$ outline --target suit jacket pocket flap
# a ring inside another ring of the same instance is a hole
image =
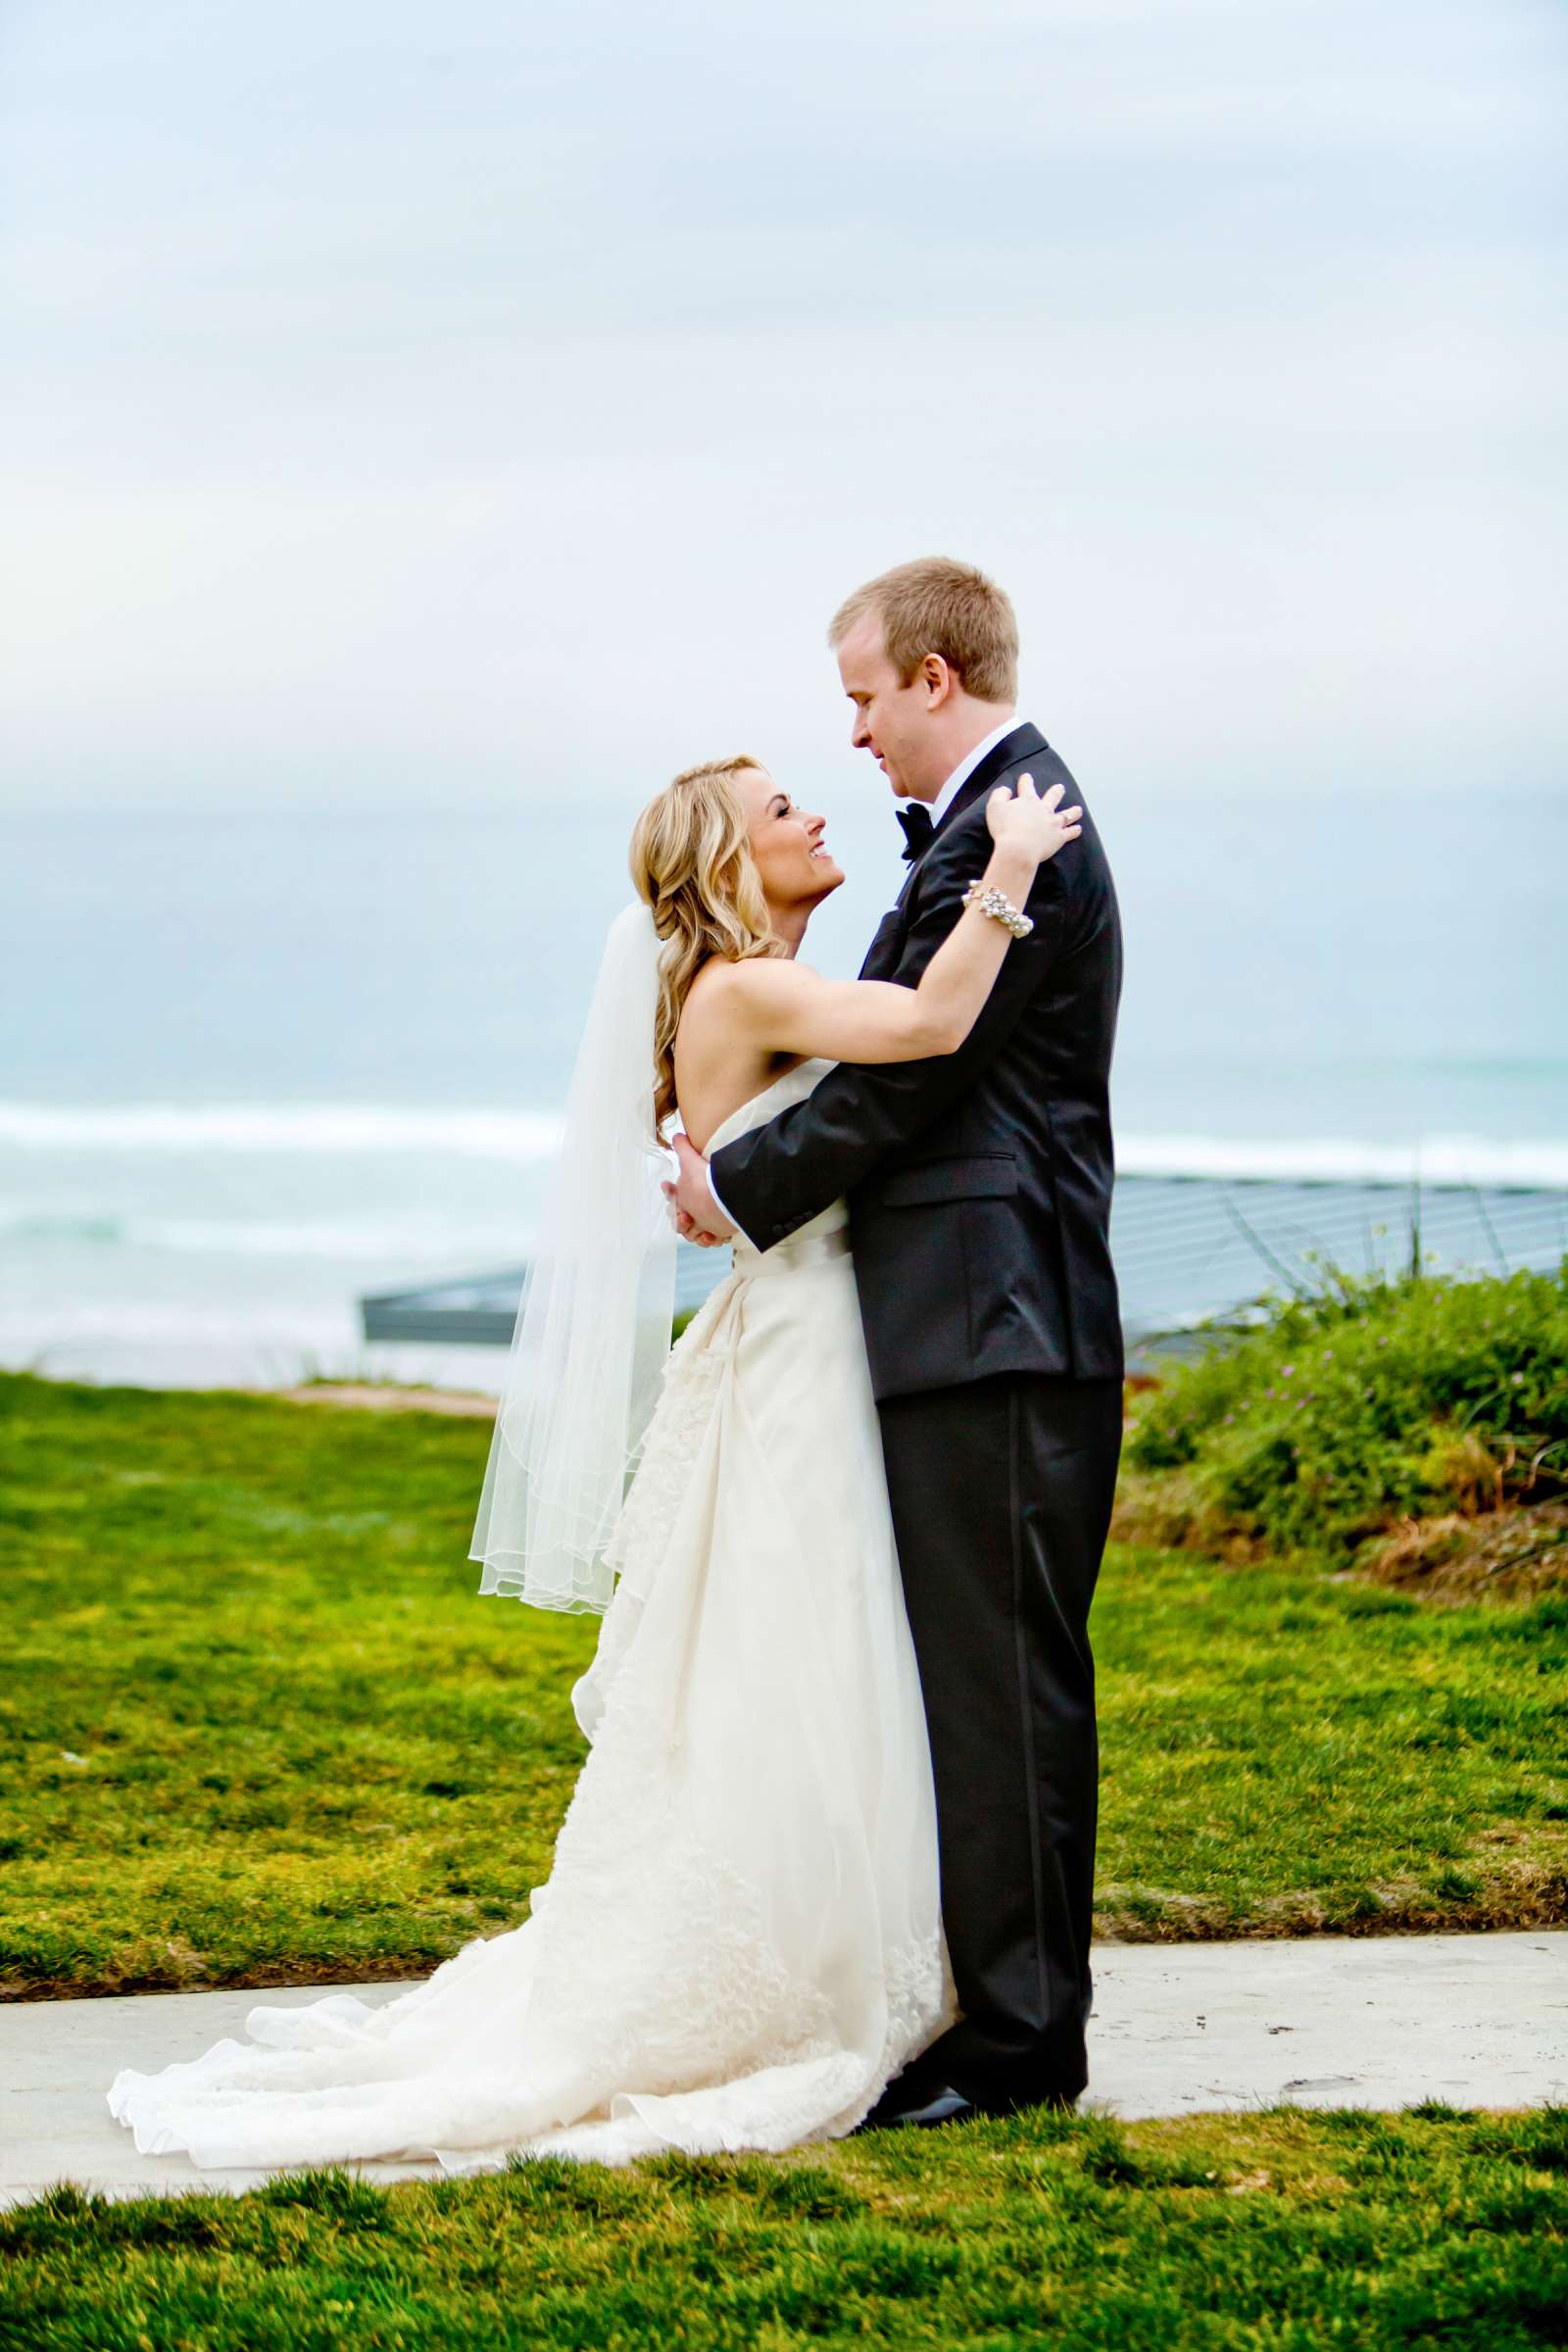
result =
[[[1011,1154],[985,1154],[934,1160],[904,1168],[884,1178],[873,1196],[879,1205],[891,1207],[944,1202],[965,1199],[1015,1195],[1018,1188],[1017,1164]]]

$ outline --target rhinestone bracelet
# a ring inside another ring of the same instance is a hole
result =
[[[963,907],[976,904],[984,914],[1002,923],[1015,939],[1020,939],[1028,935],[1034,927],[1033,919],[1020,911],[999,889],[986,887],[980,878],[970,883],[962,898]]]

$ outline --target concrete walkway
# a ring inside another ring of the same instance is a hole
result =
[[[1480,1935],[1097,1947],[1096,2009],[1091,2031],[1092,2088],[1086,2104],[1128,2119],[1251,2108],[1279,2101],[1390,2110],[1433,2098],[1460,2107],[1518,2107],[1568,2098],[1568,1931]],[[184,2157],[138,2157],[129,2133],[110,2121],[103,2094],[114,2073],[126,2064],[145,2072],[243,2033],[246,2013],[258,2002],[303,2004],[337,1986],[289,1991],[244,1990],[0,2005],[0,2204],[24,2201],[64,2178],[113,2194],[163,2193],[201,2184],[241,2190],[264,2176],[231,2172],[202,2177]],[[434,2164],[360,2167],[373,2180],[439,2177]],[[400,1985],[351,1987],[370,2002],[392,1997]]]

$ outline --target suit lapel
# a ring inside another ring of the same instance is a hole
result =
[[[858,974],[859,979],[877,979],[885,977],[896,968],[902,949],[905,929],[902,909],[904,902],[902,893],[900,901],[882,919]]]
[[[1049,748],[1045,738],[1031,722],[1020,723],[988,754],[965,782],[936,827],[933,839],[945,832],[967,809],[995,786],[1005,770]]]

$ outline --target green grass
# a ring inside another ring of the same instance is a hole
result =
[[[1101,2119],[1033,2117],[924,2133],[877,2134],[780,2160],[665,2158],[621,2174],[542,2162],[477,2180],[377,2189],[338,2173],[284,2178],[250,2195],[105,2203],[67,2190],[0,2219],[0,2328],[18,2352],[499,2352],[527,2346],[749,2348],[867,2344],[979,2352],[1047,2344],[1056,2352],[1300,2352],[1319,2345],[1362,2352],[1529,2352],[1568,2342],[1568,2110],[1491,2118],[1432,2108],[1391,2117],[1295,2112],[1117,2127]]]
[[[1102,1826],[1098,1859],[1097,1929],[1125,1937],[1519,1926],[1568,1920],[1568,1597],[1440,1610],[1310,1568],[1224,1567],[1186,1555],[1111,1550],[1093,1621],[1101,1687]]]
[[[466,1548],[489,1425],[417,1413],[376,1414],[263,1398],[102,1391],[0,1377],[0,1994],[17,1997],[158,1987],[345,1981],[425,1973],[468,1938],[515,1922],[542,1877],[581,1754],[568,1690],[590,1654],[597,1626],[478,1598]],[[1112,1548],[1095,1609],[1103,1737],[1100,1932],[1133,1937],[1536,1924],[1568,1919],[1568,1601],[1561,1595],[1436,1609],[1313,1566],[1221,1566],[1190,1552]]]

